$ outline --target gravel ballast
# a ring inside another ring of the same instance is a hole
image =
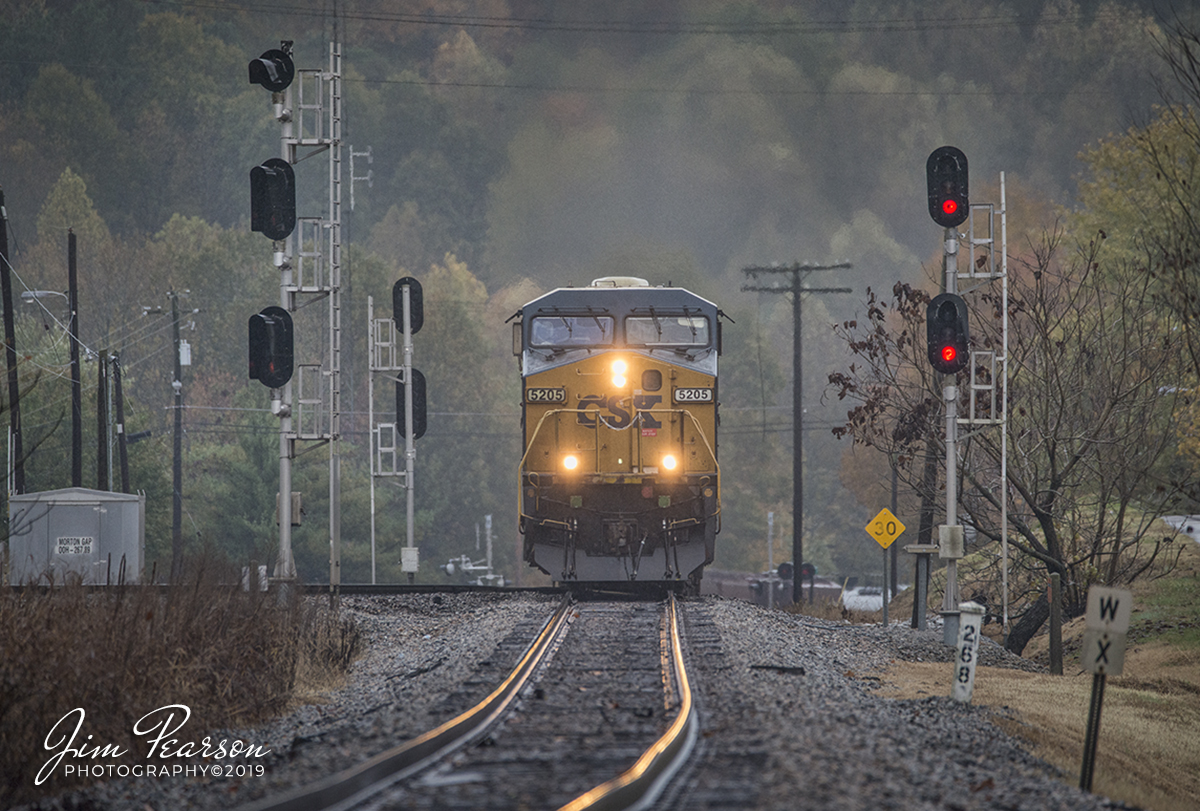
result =
[[[903,626],[853,625],[769,611],[745,602],[712,597],[684,601],[685,641],[703,724],[698,763],[660,803],[659,807],[766,809],[1098,809],[1126,807],[1080,791],[991,723],[989,709],[953,703],[948,697],[893,701],[875,694],[879,674],[894,660],[949,662],[953,652],[941,643],[941,630],[918,632]],[[263,776],[215,778],[205,775],[114,779],[45,799],[29,809],[227,809],[325,777],[429,729],[486,695],[505,676],[558,602],[546,594],[343,597],[344,610],[358,622],[367,646],[343,688],[276,721],[251,730],[212,732],[213,739],[239,737],[272,751],[252,762],[263,767]],[[986,640],[979,652],[984,665],[1041,670]]]
[[[722,731],[746,740],[746,730],[756,730],[757,745],[761,753],[763,779],[740,807],[861,811],[883,809],[1113,809],[1127,806],[1075,789],[1049,765],[1027,754],[1016,741],[990,722],[990,709],[954,703],[947,695],[915,700],[886,699],[875,694],[879,675],[893,660],[951,662],[954,651],[942,643],[942,629],[918,632],[906,626],[855,625],[774,612],[736,600],[708,599],[688,604],[689,624],[710,622],[720,630],[725,649],[720,671],[697,667],[713,742],[704,773],[716,772],[722,758]],[[987,639],[980,648],[981,665],[1039,671],[1044,668],[1014,655]],[[688,807],[738,807],[730,802],[708,803],[702,786]],[[731,715],[722,708],[727,701],[734,709]]]

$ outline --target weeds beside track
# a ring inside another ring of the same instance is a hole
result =
[[[198,737],[208,730],[255,723],[285,710],[297,694],[336,681],[348,668],[360,645],[357,627],[330,611],[322,600],[302,597],[298,589],[282,601],[277,593],[245,592],[225,584],[231,579],[218,567],[202,565],[173,587],[116,587],[100,590],[70,584],[45,588],[0,589],[0,729],[0,807],[34,800],[48,788],[35,786],[33,778],[48,755],[41,744],[57,722],[78,707],[86,712],[86,731],[94,741],[140,753],[147,744],[131,732],[138,718],[162,706],[181,703],[192,710],[188,726]],[[54,793],[70,787],[71,781],[56,777],[51,789]]]

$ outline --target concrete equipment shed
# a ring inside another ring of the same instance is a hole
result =
[[[118,584],[124,558],[124,583],[139,583],[144,565],[145,527],[145,496],[77,488],[57,490],[11,496],[9,500],[9,534],[8,543],[9,583],[13,585],[54,582],[60,584],[76,577],[91,585]]]

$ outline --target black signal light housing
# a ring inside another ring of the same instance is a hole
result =
[[[933,151],[927,161],[928,206],[931,218],[938,224],[946,228],[957,227],[967,220],[969,212],[969,191],[967,158],[961,150],[952,146],[943,146]]]
[[[413,403],[413,439],[421,438],[425,434],[427,427],[427,406],[426,379],[422,372],[416,369],[412,369]],[[397,380],[396,387],[396,429],[399,436],[403,437],[407,435],[407,425],[405,409],[405,383]]]
[[[291,56],[286,49],[272,49],[263,53],[259,58],[251,60],[248,65],[249,83],[259,85],[272,92],[283,92],[292,82],[295,75],[295,67]],[[283,44],[290,50],[290,41]]]
[[[943,374],[956,374],[967,366],[970,356],[968,314],[967,306],[964,300],[956,294],[942,293],[931,300],[927,309],[927,325],[928,359],[935,370]]]
[[[294,231],[296,223],[295,182],[294,170],[289,162],[281,158],[270,158],[250,171],[251,190],[251,230],[260,232],[272,240],[283,240]]]
[[[278,306],[269,306],[249,318],[249,377],[273,389],[281,388],[292,378],[294,362],[294,343],[292,318],[286,310]]]

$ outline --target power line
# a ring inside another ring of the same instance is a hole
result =
[[[1025,97],[1112,96],[1112,90],[1078,91],[1030,91],[1026,89],[1000,90],[923,90],[901,91],[810,89],[794,88],[783,89],[755,88],[734,89],[709,87],[682,88],[661,86],[650,87],[588,85],[557,85],[540,83],[443,81],[424,79],[361,79],[345,79],[345,81],[367,84],[386,84],[450,88],[518,90],[541,92],[567,92],[591,94],[616,93],[630,94],[703,95],[747,95],[793,97],[935,97],[950,96],[979,97],[1016,96]]]
[[[905,33],[938,30],[980,30],[1031,25],[1072,25],[1085,22],[1125,20],[1127,16],[1118,10],[1091,15],[1080,12],[1049,17],[1044,14],[1001,14],[986,16],[947,18],[943,17],[929,18],[839,19],[753,23],[603,20],[568,20],[537,17],[375,11],[337,14],[342,20],[363,22],[386,22],[420,26],[598,34],[674,36],[690,35],[749,36],[776,36],[839,33]],[[228,3],[190,2],[183,0],[141,0],[145,5],[260,14],[281,14],[304,17],[324,17],[328,13],[322,4],[320,8],[278,3],[257,3],[252,7],[239,7]]]
[[[561,92],[591,94],[741,96],[749,95],[784,97],[892,97],[905,98],[928,97],[1045,97],[1049,98],[1111,96],[1112,90],[1055,90],[1033,91],[1023,88],[1009,90],[993,89],[965,90],[857,90],[802,88],[741,88],[645,86],[562,84],[527,82],[476,82],[422,79],[346,78],[341,81],[349,83],[464,89],[505,90],[539,92]],[[110,70],[128,72],[130,67],[66,62],[59,60],[22,60],[0,59],[0,65],[58,65],[80,71]]]
[[[754,23],[559,20],[546,18],[458,14],[395,12],[337,12],[337,18],[370,23],[390,22],[404,25],[623,35],[668,35],[767,36],[842,33],[907,33],[940,30],[982,30],[1030,25],[1053,26],[1125,21],[1128,15],[1118,10],[1109,12],[1062,14],[1057,16],[1014,14],[950,18],[840,19]],[[431,87],[549,92],[698,95],[756,95],[838,97],[906,97],[945,96],[994,97],[999,96],[1049,97],[1110,95],[1110,91],[1042,91],[1014,90],[904,91],[806,89],[751,89],[603,86],[599,85],[560,85],[532,82],[468,82],[421,79],[346,79],[361,83],[406,85]],[[259,4],[239,7],[231,4],[177,0],[141,0],[146,5],[253,14],[282,14],[324,18],[329,15],[323,4],[318,8],[291,4]],[[129,65],[66,63],[59,60],[0,60],[0,64],[44,65],[52,63],[86,71],[109,70],[129,71]]]

